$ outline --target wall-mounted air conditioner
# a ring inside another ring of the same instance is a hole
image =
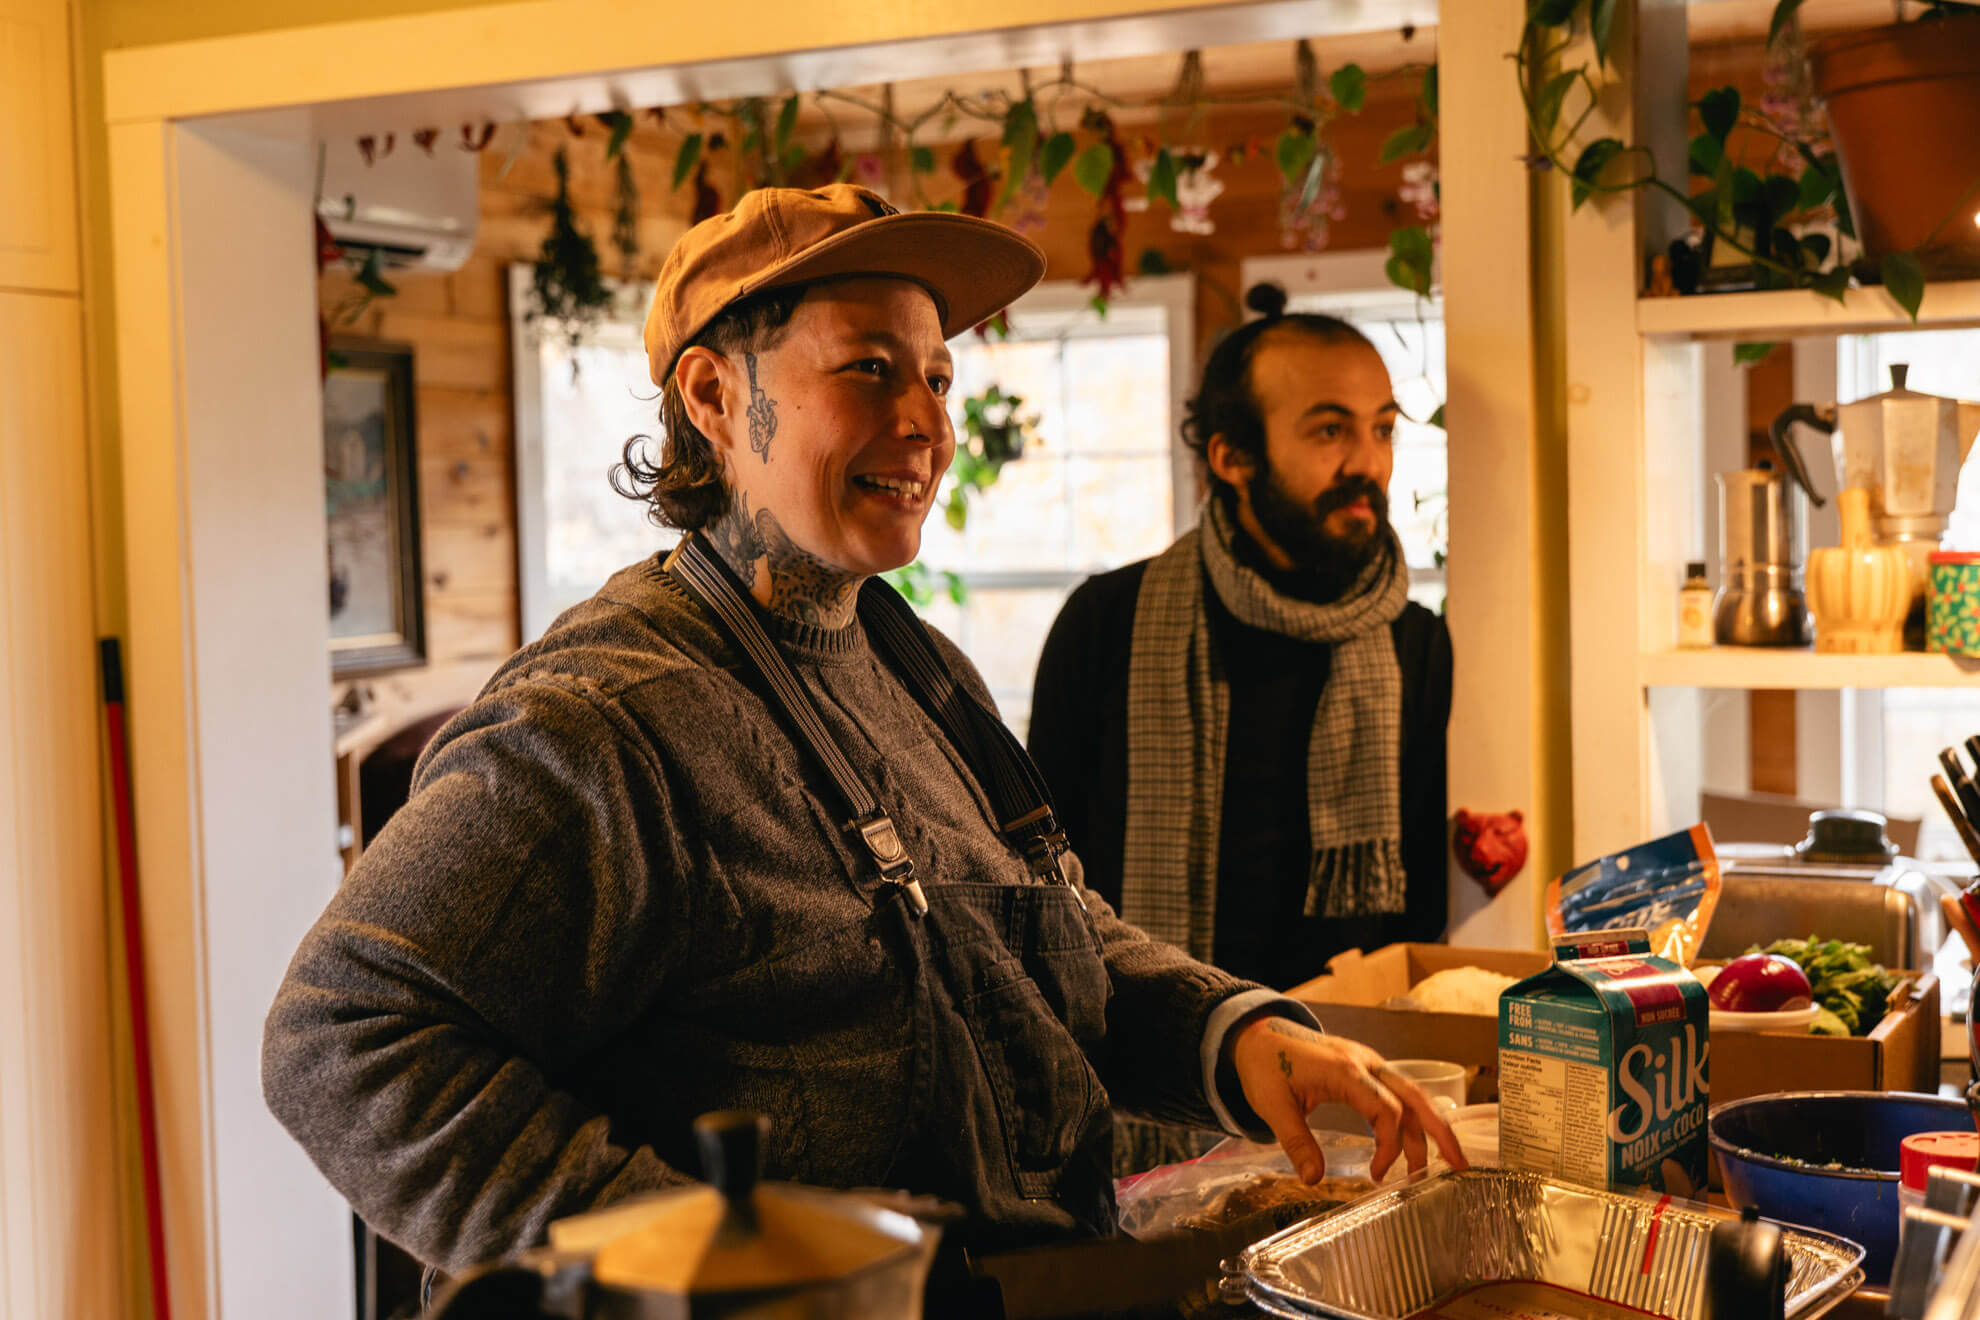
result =
[[[376,149],[368,165],[356,139],[344,137],[322,143],[322,180],[316,207],[335,240],[360,258],[375,248],[385,266],[447,272],[463,266],[474,248],[479,212],[479,156],[441,137],[430,154],[399,133],[393,151],[381,155]],[[374,144],[382,148],[383,134]]]

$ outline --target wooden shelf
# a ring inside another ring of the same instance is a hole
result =
[[[1819,654],[1811,651],[1752,647],[1717,647],[1707,650],[1676,650],[1644,654],[1639,659],[1639,676],[1644,687],[1683,687],[1729,689],[1811,689],[1933,687],[1980,687],[1980,658],[1921,653],[1882,655]]]
[[[1637,299],[1637,329],[1651,338],[1767,341],[1807,336],[1899,330],[1980,326],[1980,280],[1928,284],[1915,327],[1882,288],[1851,288],[1842,304],[1806,290],[1714,294]]]

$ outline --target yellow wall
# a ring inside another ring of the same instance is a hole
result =
[[[101,43],[96,52],[131,47],[339,22],[346,22],[482,6],[491,0],[84,0],[83,11],[95,26]]]

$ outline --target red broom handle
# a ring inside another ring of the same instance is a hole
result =
[[[100,648],[117,837],[122,918],[122,937],[132,1034],[153,1313],[157,1320],[170,1320],[171,1313],[146,984],[132,794],[129,770],[120,647],[116,638],[101,639]]]

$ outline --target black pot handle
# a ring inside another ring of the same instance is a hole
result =
[[[1800,422],[1826,434],[1833,434],[1837,425],[1833,405],[1823,406],[1795,403],[1780,413],[1771,423],[1769,434],[1772,447],[1783,463],[1792,480],[1801,486],[1815,507],[1822,507],[1826,501],[1812,486],[1808,469],[1790,432],[1792,423]]]
[[[756,1236],[758,1229],[754,1192],[761,1175],[770,1126],[768,1116],[751,1111],[725,1110],[703,1114],[694,1121],[693,1130],[702,1160],[704,1177],[720,1191],[726,1202],[726,1213],[718,1234],[725,1245]]]
[[[1738,1221],[1724,1221],[1712,1227],[1706,1277],[1707,1320],[1783,1320],[1789,1279],[1789,1266],[1779,1225],[1760,1219],[1757,1207],[1747,1206]]]
[[[423,1315],[423,1320],[539,1320],[556,1313],[545,1310],[546,1278],[540,1271],[515,1263],[497,1263],[476,1268],[450,1282]]]

